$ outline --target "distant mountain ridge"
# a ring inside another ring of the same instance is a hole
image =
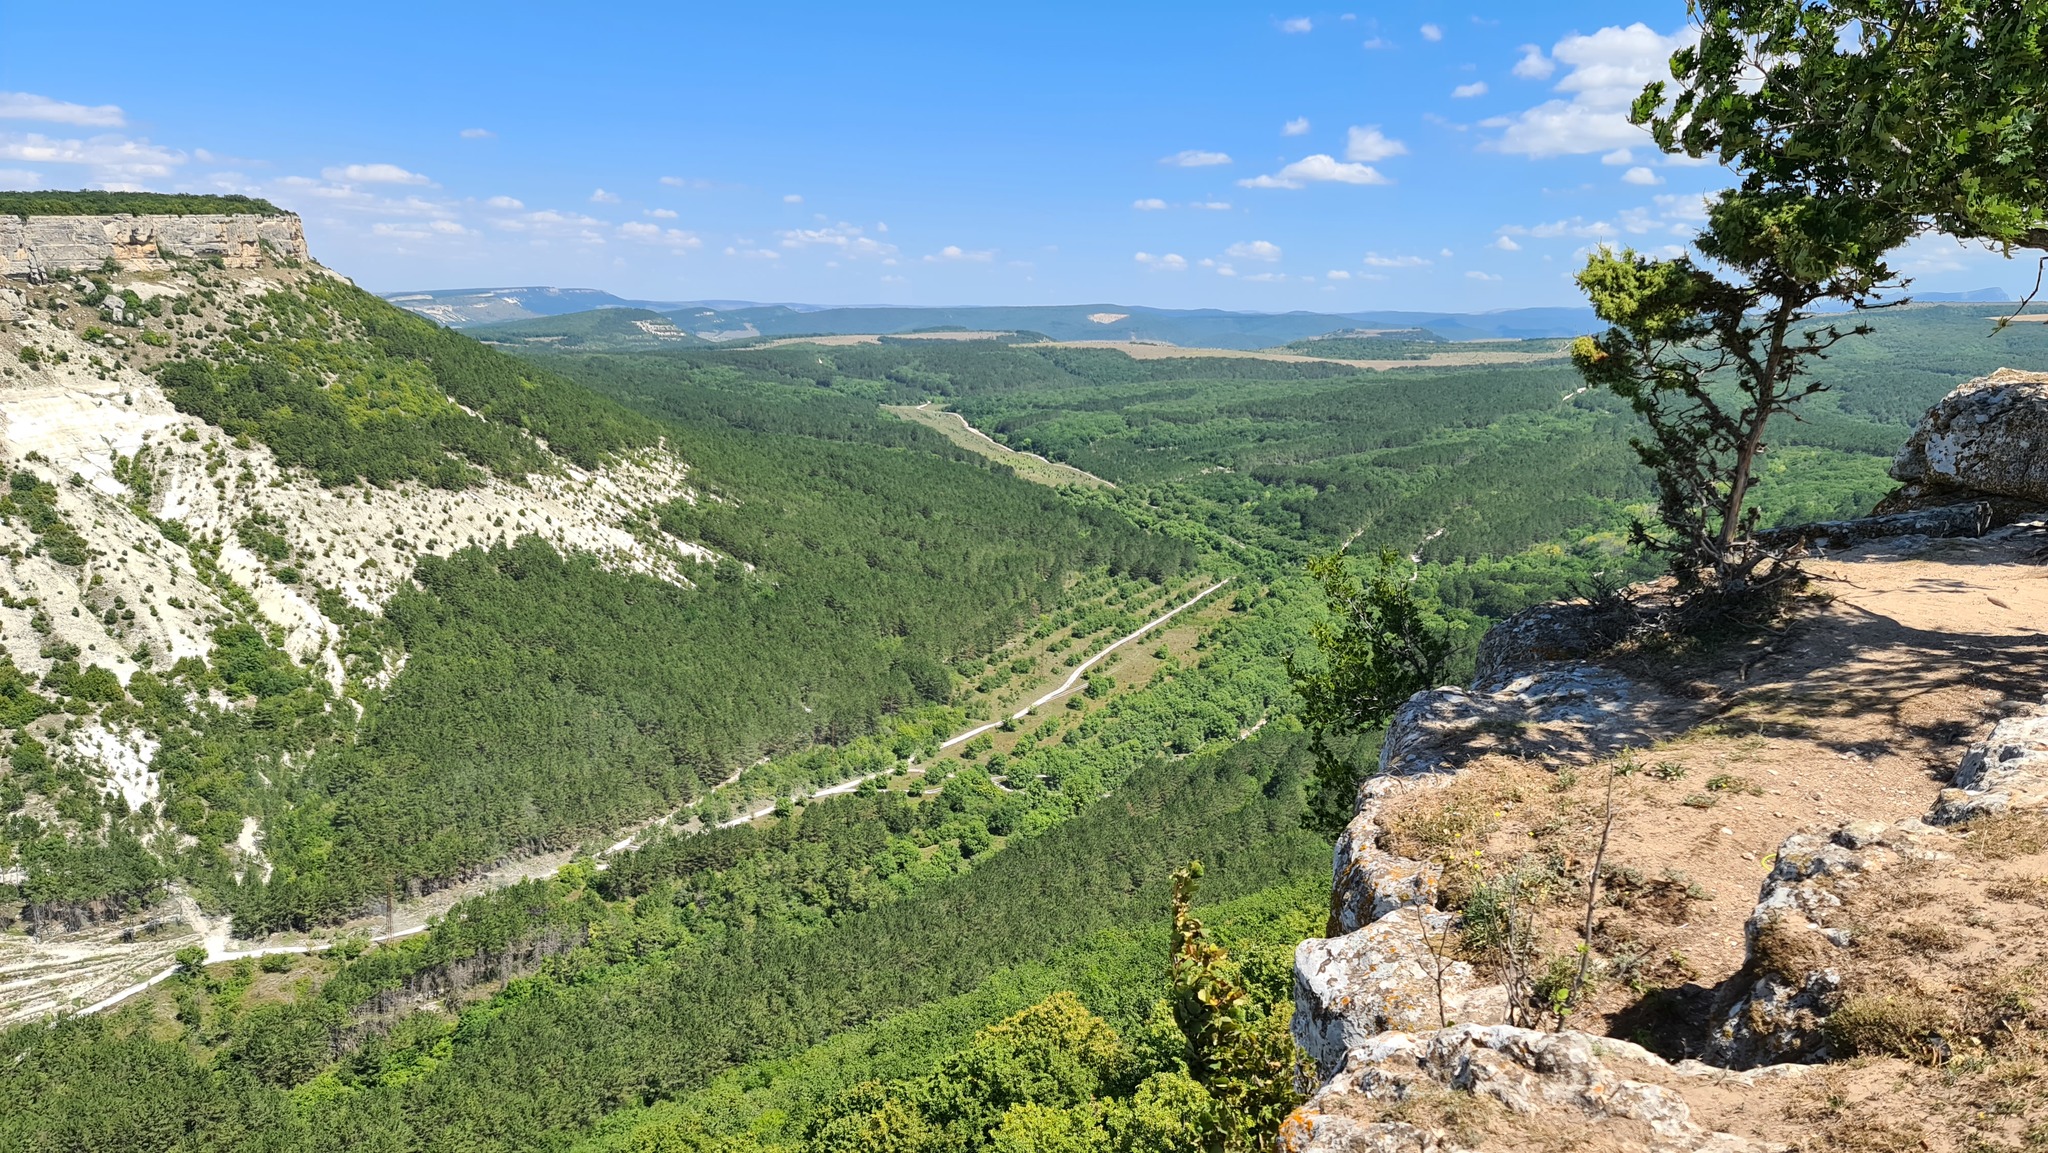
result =
[[[422,291],[386,294],[386,300],[455,328],[513,324],[499,335],[527,340],[586,335],[596,328],[618,329],[627,340],[624,326],[587,317],[563,327],[534,322],[610,309],[633,309],[662,314],[690,339],[710,343],[766,337],[810,335],[897,334],[940,328],[1041,333],[1056,340],[1141,341],[1229,349],[1265,348],[1334,333],[1364,329],[1428,329],[1452,341],[1575,336],[1599,326],[1590,309],[1579,307],[1524,308],[1472,313],[1395,310],[1331,313],[1306,312],[1264,313],[1209,309],[1170,309],[1107,303],[1043,306],[981,306],[947,307],[877,306],[828,307],[800,304],[754,304],[728,301],[672,302],[629,300],[599,290],[528,287]],[[647,344],[664,341],[649,335]]]

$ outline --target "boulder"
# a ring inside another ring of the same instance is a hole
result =
[[[1280,1126],[1279,1147],[1287,1153],[1442,1153],[1475,1148],[1508,1150],[1528,1147],[1525,1134],[1534,1130],[1575,1133],[1579,1147],[1653,1150],[1662,1153],[1757,1153],[1776,1148],[1727,1133],[1710,1132],[1695,1122],[1684,1095],[1660,1082],[1710,1076],[1739,1084],[1760,1074],[1733,1074],[1692,1065],[1674,1066],[1631,1043],[1570,1032],[1548,1033],[1502,1025],[1465,1025],[1418,1035],[1392,1031],[1352,1049],[1342,1070]],[[1443,1109],[1444,1120],[1459,1117],[1458,1134],[1434,1125],[1419,1103],[1468,1094],[1479,1107]],[[1409,1114],[1406,1120],[1382,1119],[1395,1109]]]
[[[1431,950],[1430,941],[1444,942],[1452,915],[1402,906],[1359,930],[1338,937],[1308,939],[1297,946],[1295,967],[1296,991],[1292,1030],[1298,1043],[1316,1062],[1320,1077],[1335,1073],[1350,1050],[1387,1031],[1420,1031],[1475,1018],[1497,1020],[1506,1014],[1506,994],[1500,987],[1478,985],[1470,965],[1446,956],[1440,960]]]
[[[1929,410],[1892,465],[1891,476],[1909,485],[1938,490],[1958,490],[2013,498],[2048,505],[2048,375],[2004,369],[1960,386]]]
[[[1950,787],[1942,792],[1932,819],[1945,824],[2008,811],[2048,809],[2048,702],[2028,714],[2000,720],[1986,740],[1971,747],[1960,764]]]

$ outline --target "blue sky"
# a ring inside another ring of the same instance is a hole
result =
[[[1105,302],[1263,310],[1480,309],[1579,302],[1569,277],[1589,246],[1608,240],[1650,250],[1684,244],[1722,170],[1661,158],[1620,111],[1686,34],[1684,3],[1587,3],[1256,8],[1222,4],[891,4],[281,5],[211,18],[166,19],[161,4],[94,4],[92,42],[90,56],[32,47],[79,43],[78,11],[63,5],[0,4],[0,188],[128,187],[260,194],[303,214],[315,256],[373,290],[536,284],[604,288],[629,297],[919,304]],[[1929,239],[1900,259],[1924,290],[2023,285],[2013,262]]]

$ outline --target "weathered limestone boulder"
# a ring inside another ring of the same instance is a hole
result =
[[[2048,809],[2048,703],[2031,714],[1999,721],[1986,741],[1972,747],[1962,761],[1950,787],[1941,793],[1934,816],[1935,820],[1946,823],[2018,809]]]
[[[1363,928],[1336,938],[1306,940],[1296,948],[1296,1009],[1292,1029],[1298,1043],[1316,1061],[1320,1076],[1329,1077],[1343,1065],[1347,1052],[1388,1031],[1417,1032],[1460,1021],[1501,1019],[1506,1012],[1506,994],[1499,986],[1479,986],[1469,964],[1433,954],[1430,941],[1446,943],[1451,915],[1400,907]]]
[[[1497,687],[1549,663],[1582,660],[1609,650],[1628,636],[1638,622],[1633,606],[1618,599],[1600,602],[1581,600],[1536,605],[1514,614],[1488,629],[1477,650],[1474,682],[1476,687]]]
[[[35,216],[24,219],[0,214],[0,275],[39,280],[62,273],[99,270],[111,258],[123,271],[164,271],[170,257],[220,259],[227,268],[252,269],[261,266],[267,250],[276,257],[309,260],[300,220],[296,215],[121,215],[101,216]]]
[[[1517,739],[1531,751],[1565,755],[1596,756],[1613,748],[1650,743],[1649,718],[1654,704],[1666,703],[1657,691],[1622,674],[1589,664],[1561,663],[1537,668],[1494,686],[1469,689],[1445,687],[1416,694],[1401,706],[1388,726],[1378,771],[1384,777],[1454,770],[1460,762],[1490,750],[1486,741],[1473,739],[1490,735]]]
[[[1719,1008],[1708,1048],[1713,1063],[1741,1069],[1778,1062],[1816,1060],[1825,1055],[1824,1023],[1835,1002],[1842,980],[1829,955],[1850,942],[1843,928],[1828,923],[1843,906],[1840,885],[1879,865],[1874,857],[1891,855],[1880,847],[1856,849],[1803,832],[1785,840],[1745,928],[1747,965],[1731,985],[1728,1002]]]
[[[1731,1074],[1690,1063],[1675,1067],[1636,1045],[1574,1032],[1547,1033],[1507,1026],[1469,1024],[1419,1035],[1390,1031],[1350,1051],[1342,1070],[1281,1125],[1279,1146],[1288,1153],[1448,1153],[1459,1149],[1525,1149],[1531,1121],[1549,1121],[1543,1128],[1573,1133],[1582,1147],[1688,1153],[1707,1150],[1752,1153],[1778,1148],[1700,1127],[1681,1092],[1657,1082],[1711,1075],[1738,1080],[1760,1074]],[[1498,1117],[1498,1124],[1470,1116],[1471,1110],[1440,1110],[1444,1124],[1435,1125],[1426,1104],[1453,1094],[1469,1094]],[[1380,1120],[1385,1111],[1405,1105],[1409,1120]],[[1466,1114],[1453,1133],[1452,1113]]]
[[[1929,410],[1893,463],[1890,475],[1906,484],[1934,490],[1961,490],[2048,504],[2048,374],[2003,370],[1960,386]]]

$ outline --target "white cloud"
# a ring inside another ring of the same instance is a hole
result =
[[[1142,211],[1157,211],[1164,210],[1169,207],[1168,203],[1162,199],[1154,197],[1135,200],[1132,205],[1134,209]]]
[[[12,169],[0,168],[0,184],[18,189],[34,188],[40,186],[42,177],[40,173],[24,169]]]
[[[1139,264],[1155,270],[1175,272],[1181,272],[1187,270],[1188,262],[1180,254],[1169,253],[1157,255],[1141,251],[1134,254],[1134,260]]]
[[[1347,270],[1337,269],[1339,270],[1331,270],[1326,273],[1326,279],[1333,281],[1343,281],[1352,279],[1352,274]]]
[[[1392,42],[1382,37],[1375,36],[1362,42],[1362,48],[1369,50],[1378,50],[1389,49],[1393,47]]]
[[[519,210],[525,207],[522,201],[509,196],[500,195],[491,197],[485,202],[488,207],[504,210]]]
[[[674,210],[663,208],[657,208],[646,210],[645,215],[658,219],[676,219],[678,215]]]
[[[697,190],[711,189],[715,186],[713,181],[702,178],[688,178],[677,176],[663,176],[658,179],[660,184],[670,187]]]
[[[1505,251],[1513,252],[1521,250],[1521,246],[1509,236],[1501,235],[1493,243],[1493,247]]]
[[[1537,80],[1546,79],[1552,75],[1555,69],[1555,62],[1545,56],[1541,48],[1535,45],[1524,45],[1521,49],[1523,54],[1510,71],[1518,78]]]
[[[1280,23],[1280,29],[1283,33],[1294,34],[1304,34],[1310,32],[1313,26],[1311,18],[1306,17],[1297,17],[1284,20]]]
[[[1621,240],[1626,236],[1646,236],[1657,231],[1689,239],[1706,217],[1706,199],[1697,193],[1657,196],[1655,211],[1646,207],[1623,209],[1610,221],[1591,221],[1582,216],[1531,225],[1507,225],[1496,230],[1500,237],[1525,236],[1534,240],[1554,240],[1567,237],[1579,240]]]
[[[803,197],[799,194],[788,194],[782,197],[782,202],[786,204],[790,204],[794,205],[803,203]]]
[[[1355,163],[1340,163],[1328,154],[1315,154],[1285,166],[1278,173],[1237,181],[1240,185],[1248,188],[1299,189],[1310,183],[1339,183],[1355,185],[1371,185],[1390,184],[1390,180],[1368,165]]]
[[[1479,281],[1493,282],[1502,280],[1500,276],[1477,270],[1472,270],[1465,273],[1466,278]]]
[[[435,232],[447,235],[466,235],[473,234],[473,230],[467,228],[456,221],[445,219],[438,219],[430,222],[428,227]]]
[[[124,111],[116,105],[90,106],[67,102],[35,94],[16,92],[0,92],[0,119],[25,120],[85,127],[122,127],[125,123]]]
[[[350,184],[378,184],[429,185],[433,182],[427,177],[388,163],[371,163],[325,168],[321,176],[332,182]]]
[[[1284,122],[1281,135],[1289,137],[1305,135],[1312,129],[1309,119],[1305,117],[1300,117]]]
[[[480,127],[464,128],[458,133],[461,139],[492,139],[496,137],[496,132]]]
[[[620,196],[597,187],[589,197],[589,202],[603,204],[617,204],[621,202]]]
[[[957,245],[946,245],[939,252],[926,255],[923,259],[927,262],[987,262],[993,259],[994,254],[993,250],[965,250]]]
[[[1636,166],[1628,169],[1621,178],[1624,183],[1642,186],[1653,186],[1662,184],[1663,180],[1652,169],[1642,166]]]
[[[1403,142],[1385,136],[1378,125],[1351,126],[1348,131],[1346,157],[1349,161],[1371,163],[1393,157],[1407,154],[1408,150]]]
[[[86,167],[95,183],[135,188],[137,181],[158,180],[170,176],[189,159],[184,152],[153,145],[147,140],[106,133],[85,139],[58,139],[35,133],[0,133],[0,159],[37,164],[76,165]]]
[[[778,233],[782,248],[792,250],[819,247],[835,251],[849,259],[868,257],[893,258],[900,251],[896,245],[878,241],[866,235],[859,226],[840,222],[818,228],[783,230]]]
[[[1265,283],[1281,282],[1288,279],[1287,274],[1276,272],[1264,272],[1248,275],[1243,278],[1248,282]]]
[[[1620,166],[1632,164],[1634,160],[1633,151],[1625,147],[1616,149],[1605,154],[1601,158],[1601,164],[1611,166]]]
[[[1689,25],[1666,37],[1640,22],[1624,28],[1608,26],[1590,35],[1571,35],[1556,43],[1551,55],[1570,69],[1553,89],[1569,98],[1550,100],[1514,116],[1488,120],[1483,126],[1501,129],[1501,135],[1486,145],[1501,152],[1537,158],[1608,151],[1645,143],[1646,133],[1626,121],[1629,106],[1648,82],[1669,77],[1668,59],[1674,50],[1697,41],[1698,31]]]
[[[499,230],[533,237],[536,243],[557,239],[571,240],[594,245],[606,244],[605,237],[597,230],[605,226],[605,222],[580,213],[543,209],[510,216],[497,217],[490,220],[491,226]]]
[[[1278,261],[1282,255],[1282,248],[1266,240],[1255,240],[1235,243],[1225,250],[1225,255],[1234,259],[1267,262]]]
[[[1160,163],[1180,167],[1198,167],[1224,165],[1232,163],[1231,157],[1227,153],[1201,150],[1186,150],[1161,159]]]
[[[1363,263],[1371,267],[1394,268],[1426,267],[1432,264],[1431,260],[1418,256],[1409,255],[1388,257],[1370,251],[1363,259]]]
[[[744,259],[767,260],[777,260],[781,258],[781,253],[771,249],[761,248],[749,248],[745,249],[729,246],[724,249],[724,254],[730,257],[738,257]]]
[[[1705,223],[1708,217],[1709,195],[1697,193],[1680,194],[1658,194],[1653,199],[1664,219],[1689,223]]]
[[[1420,27],[1419,32],[1426,41],[1437,42],[1443,40],[1443,32],[1439,25],[1432,23],[1426,23]]]
[[[1219,201],[1192,202],[1189,207],[1203,210],[1220,211],[1228,211],[1232,206],[1229,202]]]
[[[677,228],[666,228],[646,222],[635,221],[621,224],[617,230],[620,236],[640,243],[665,247],[679,251],[698,249],[702,247],[702,240],[692,233]]]
[[[1456,86],[1451,93],[1452,97],[1460,99],[1478,97],[1486,94],[1489,86],[1483,81],[1475,81],[1470,83]]]

